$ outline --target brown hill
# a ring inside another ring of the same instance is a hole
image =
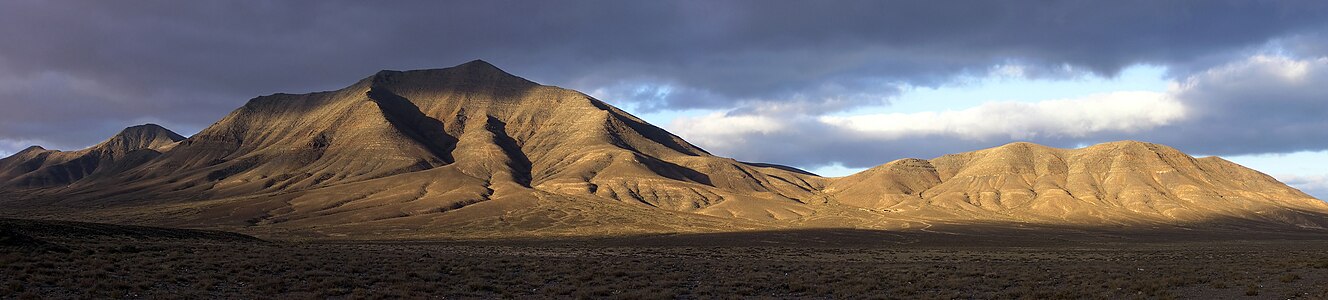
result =
[[[990,149],[943,156],[929,161],[913,159],[900,160],[837,180],[825,190],[836,200],[852,205],[896,213],[949,219],[1071,224],[1120,225],[1159,223],[1196,223],[1214,220],[1255,220],[1317,228],[1327,225],[1322,218],[1328,204],[1281,183],[1269,176],[1216,157],[1194,158],[1170,147],[1135,141],[1122,141],[1075,149],[1059,149],[1028,143],[1014,143]]]
[[[359,238],[596,235],[831,227],[883,229],[928,228],[937,223],[1026,223],[1088,225],[1185,224],[1223,220],[1321,228],[1328,206],[1261,173],[1215,158],[1195,159],[1163,146],[1134,142],[1110,143],[1077,150],[1057,149],[1023,143],[926,160],[900,160],[844,178],[824,178],[789,167],[742,162],[716,156],[610,105],[576,91],[538,84],[507,73],[481,60],[450,68],[412,71],[383,71],[339,90],[306,94],[277,94],[256,98],[187,140],[155,125],[136,126],[93,148],[70,152],[31,148],[0,161],[0,187],[11,199],[0,199],[10,216],[111,220],[127,223],[230,229],[264,235]]]
[[[85,177],[112,173],[131,168],[155,158],[184,137],[155,124],[146,124],[127,128],[109,139],[89,148],[77,151],[65,152],[54,150],[47,150],[39,146],[32,146],[10,157],[0,160],[0,185],[12,187],[59,187],[79,181]]]
[[[822,185],[821,178],[774,167],[751,165],[712,155],[663,130],[579,92],[537,84],[506,73],[485,62],[476,60],[453,68],[402,72],[385,70],[341,90],[299,95],[278,94],[254,99],[221,120],[141,166],[121,171],[117,176],[77,181],[55,192],[40,189],[28,192],[75,206],[133,207],[147,216],[189,212],[175,217],[191,225],[272,225],[306,228],[326,225],[349,226],[360,223],[401,223],[408,227],[439,221],[473,222],[485,218],[515,218],[504,222],[535,227],[559,225],[556,230],[582,230],[580,223],[614,222],[615,210],[627,210],[623,228],[602,229],[633,231],[632,226],[689,230],[694,222],[715,223],[714,228],[728,228],[732,221],[709,216],[765,220],[796,217],[809,212],[798,200],[811,197]]]

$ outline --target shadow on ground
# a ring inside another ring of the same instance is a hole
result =
[[[68,222],[0,219],[0,298],[430,298],[561,298],[656,299],[760,298],[1091,299],[1154,298],[1328,298],[1328,242],[1321,231],[1244,232],[1236,230],[1197,231],[1180,227],[1115,230],[1073,228],[931,227],[936,232],[896,232],[838,229],[640,236],[590,239],[422,242],[398,241],[269,242],[225,232]]]

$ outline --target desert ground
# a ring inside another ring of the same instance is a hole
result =
[[[691,299],[727,298],[902,299],[1320,299],[1328,296],[1328,239],[1321,233],[1250,234],[1228,233],[1224,236],[1162,232],[1103,233],[990,230],[941,234],[842,230],[818,230],[646,236],[586,239],[451,241],[292,241],[266,240],[224,232],[52,221],[0,219],[0,299],[80,298],[528,298]]]

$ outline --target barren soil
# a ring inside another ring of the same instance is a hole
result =
[[[638,299],[749,298],[831,298],[986,299],[1022,298],[1105,299],[1154,298],[1323,299],[1328,294],[1328,239],[1311,235],[1291,235],[1262,238],[1238,235],[1219,239],[1192,236],[1171,241],[1164,234],[1130,233],[1131,239],[1106,237],[1071,241],[1028,232],[1006,236],[908,235],[913,243],[881,242],[899,234],[864,231],[800,231],[613,238],[609,239],[434,242],[302,242],[266,241],[219,232],[48,221],[0,220],[0,298],[529,298],[533,297]]]

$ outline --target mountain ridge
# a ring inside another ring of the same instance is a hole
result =
[[[1198,221],[1216,216],[1254,218],[1261,212],[1272,212],[1284,207],[1297,211],[1323,211],[1327,206],[1324,202],[1278,182],[1270,176],[1220,159],[1195,159],[1171,147],[1138,141],[1118,141],[1074,149],[1062,149],[1021,142],[975,151],[942,156],[931,160],[909,159],[898,160],[842,179],[829,188],[832,192],[857,194],[844,199],[855,199],[860,206],[899,211],[946,207],[969,216],[979,215],[985,219],[1068,221],[1105,224],[1170,220],[1181,221]],[[1321,228],[1324,223],[1292,213],[1269,217],[1301,226]],[[1209,175],[1219,170],[1239,176],[1235,178]],[[863,201],[869,194],[886,195],[874,201]],[[1243,193],[1239,191],[1257,191],[1261,193]]]
[[[363,236],[466,237],[602,235],[808,228],[916,229],[940,223],[1015,223],[1105,226],[1183,224],[1225,219],[1301,228],[1328,227],[1328,205],[1263,174],[1219,158],[1193,158],[1173,148],[1144,142],[1122,141],[1066,150],[1023,142],[929,159],[900,159],[846,177],[824,178],[796,168],[717,157],[669,132],[584,93],[528,81],[479,59],[450,68],[406,71],[383,70],[338,90],[301,94],[274,94],[254,98],[188,139],[154,124],[131,127],[95,147],[69,152],[30,148],[0,160],[0,188],[22,199],[0,202],[14,214],[40,211],[75,219],[94,218],[160,225],[228,229],[259,234],[288,234],[314,237]],[[78,159],[63,153],[98,154],[74,167],[50,167]]]
[[[185,138],[159,125],[149,124],[128,127],[104,141],[88,148],[75,151],[48,150],[39,146],[31,146],[9,157],[0,160],[0,185],[31,187],[53,186],[71,184],[86,177],[114,172],[118,170],[134,167],[143,162],[151,159]]]

